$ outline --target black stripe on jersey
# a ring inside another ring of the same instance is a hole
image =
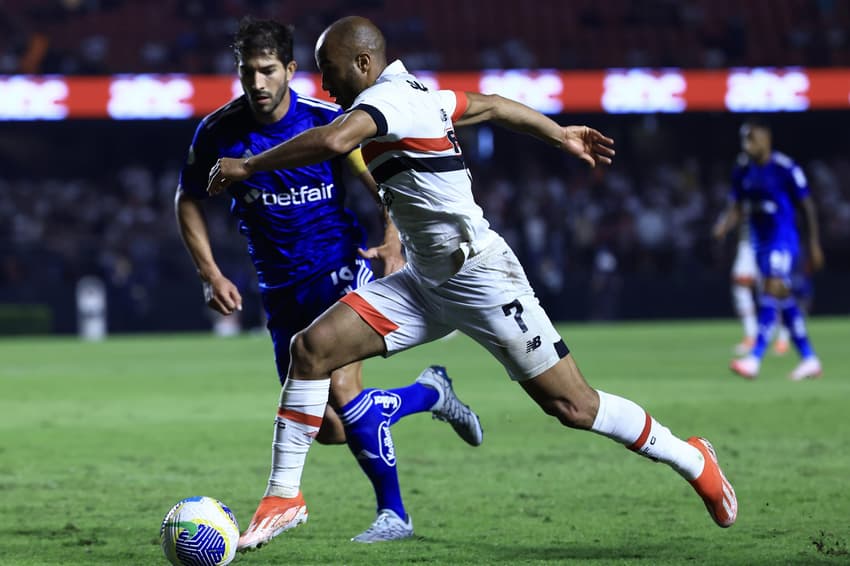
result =
[[[360,104],[348,110],[350,112],[356,110],[362,110],[371,116],[377,127],[377,132],[374,137],[383,136],[387,134],[388,128],[385,116],[374,106],[366,104]]]
[[[557,342],[553,345],[560,359],[566,357],[570,351],[565,343],[562,339]]]
[[[412,170],[422,172],[435,173],[465,170],[466,166],[462,157],[454,155],[425,158],[418,158],[406,156],[399,156],[391,158],[377,167],[371,172],[376,182],[381,183],[385,182],[390,178],[402,172]]]

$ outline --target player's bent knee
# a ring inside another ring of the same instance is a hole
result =
[[[777,278],[771,278],[766,280],[764,286],[764,292],[779,299],[784,299],[791,295],[790,289],[786,283],[782,280]]]
[[[314,377],[328,374],[333,368],[327,368],[323,366],[323,361],[326,357],[322,355],[319,343],[314,339],[310,335],[307,331],[303,330],[293,336],[290,346],[291,368],[292,373],[300,377]]]

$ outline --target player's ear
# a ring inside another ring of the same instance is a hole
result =
[[[294,59],[287,63],[285,67],[287,75],[287,80],[291,80],[297,68],[297,63]]]
[[[364,74],[367,74],[371,65],[371,55],[367,52],[360,52],[355,58],[355,64],[359,71]]]

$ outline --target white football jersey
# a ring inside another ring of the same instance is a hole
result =
[[[471,178],[454,133],[453,122],[466,111],[467,99],[463,92],[431,90],[409,73],[401,62],[397,60],[385,68],[375,84],[362,92],[355,100],[350,111],[361,110],[370,114],[378,126],[377,136],[363,143],[362,152],[369,169],[378,184],[383,201],[400,233],[410,265],[423,283],[429,286],[438,285],[451,277],[459,269],[456,252],[461,249],[461,259],[486,247],[497,238],[472,195]]]

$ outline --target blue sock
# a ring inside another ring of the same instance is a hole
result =
[[[800,355],[800,357],[804,359],[815,355],[809,340],[804,319],[794,298],[785,299],[781,306],[781,311],[783,320]]]
[[[777,299],[771,295],[762,293],[759,301],[758,324],[758,331],[755,344],[750,354],[761,360],[763,358],[777,314]]]
[[[376,497],[378,510],[390,509],[403,519],[407,518],[401,495],[396,465],[396,459],[389,421],[382,413],[381,405],[373,401],[373,396],[381,391],[365,390],[341,409],[340,416],[345,428],[349,448],[357,459],[360,466],[372,483]]]
[[[405,387],[383,390],[365,390],[370,392],[376,404],[381,406],[384,416],[389,419],[391,426],[407,415],[422,412],[429,412],[440,396],[436,390],[420,383],[415,382]]]

